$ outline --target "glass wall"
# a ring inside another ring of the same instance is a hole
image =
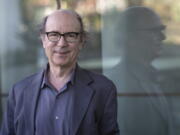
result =
[[[114,0],[61,0],[62,8],[70,8],[76,10],[83,18],[88,35],[85,47],[82,51],[79,57],[79,64],[83,67],[103,74],[109,78],[115,83],[118,92],[117,96],[118,100],[118,120],[121,132],[121,135],[180,135],[180,109],[179,105],[180,101],[180,87],[179,83],[180,77],[180,14],[180,4],[179,0]],[[0,86],[1,116],[5,109],[6,101],[8,93],[14,83],[22,79],[28,75],[39,71],[47,63],[38,34],[38,25],[43,17],[56,9],[56,1],[48,0],[0,0],[0,14],[1,18],[0,25]],[[139,7],[131,8],[134,6],[144,6],[147,8]]]
[[[179,19],[179,1],[159,0],[160,1],[150,0],[136,0],[127,0],[129,1],[119,2],[104,3],[104,6],[102,16],[102,27],[101,31],[102,43],[102,51],[103,73],[111,79],[112,79],[116,86],[118,91],[118,119],[122,135],[160,135],[158,134],[177,135],[180,133],[179,127],[180,113],[179,101],[180,103],[179,78],[179,74],[180,68],[179,64],[180,56],[179,27],[180,20]],[[141,6],[147,6],[145,8]]]

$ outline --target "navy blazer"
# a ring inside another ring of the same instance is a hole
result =
[[[116,95],[117,97],[116,89],[113,83],[105,77],[101,75],[77,67],[75,74],[75,83],[73,97],[73,107],[72,118],[69,126],[70,130],[70,135],[118,135],[119,131],[117,121],[117,100]],[[40,72],[29,77],[15,84],[9,94],[7,106],[7,110],[5,114],[4,119],[1,130],[1,135],[35,135],[35,118],[38,99],[40,92],[40,87],[43,77],[44,70]]]

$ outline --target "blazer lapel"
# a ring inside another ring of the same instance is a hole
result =
[[[75,84],[73,96],[73,103],[72,112],[72,116],[71,121],[73,122],[70,122],[71,128],[71,135],[75,135],[77,132],[81,122],[83,119],[87,111],[89,105],[94,94],[94,90],[88,85],[92,82],[92,80],[88,74],[84,71],[78,67],[77,67],[75,80]]]
[[[34,80],[32,80],[27,88],[24,92],[24,96],[25,100],[24,98],[25,103],[24,108],[25,122],[26,127],[27,125],[26,132],[26,133],[30,135],[34,135],[35,123],[35,113],[36,109],[37,101],[39,95],[41,82],[42,82],[43,72],[44,71],[41,71]]]

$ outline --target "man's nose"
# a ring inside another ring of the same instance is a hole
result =
[[[65,36],[61,36],[58,42],[57,41],[57,46],[59,46],[63,47],[67,45],[67,43],[64,37]]]

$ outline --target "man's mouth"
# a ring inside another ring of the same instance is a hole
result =
[[[57,54],[64,55],[69,53],[71,51],[67,50],[54,50],[53,52]]]

